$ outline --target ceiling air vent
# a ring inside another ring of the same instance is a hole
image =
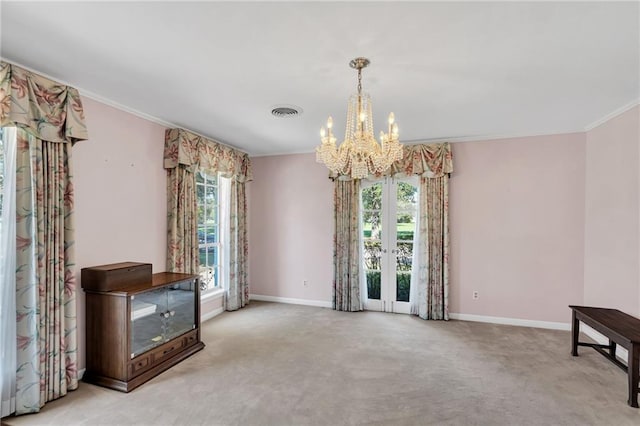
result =
[[[295,117],[299,115],[303,112],[302,108],[292,105],[277,105],[271,110],[271,114],[276,117],[283,118]]]

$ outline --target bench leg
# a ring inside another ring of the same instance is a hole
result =
[[[579,327],[579,321],[576,317],[576,312],[574,311],[576,310],[572,311],[572,356],[578,356],[578,347]]]
[[[640,369],[640,344],[634,342],[628,352],[628,373],[629,395],[628,405],[632,407],[638,408],[638,392]]]
[[[616,352],[617,344],[614,342],[610,340],[609,341],[609,347],[610,345],[609,352],[610,354],[613,359],[616,359]]]

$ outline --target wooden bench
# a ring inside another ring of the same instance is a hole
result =
[[[615,309],[611,309],[570,305],[572,312],[572,356],[578,356],[578,346],[585,346],[592,347],[628,374],[628,390],[629,394],[628,405],[638,408],[638,399],[640,372],[640,319],[634,317]],[[605,336],[609,339],[609,345],[603,345],[583,342],[579,342],[579,321],[581,321]],[[616,358],[616,348],[618,344],[628,350],[628,362],[626,366]]]

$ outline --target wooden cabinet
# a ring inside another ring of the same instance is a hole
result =
[[[141,279],[140,275],[147,264],[128,263],[108,265],[82,269],[82,285],[86,293],[86,369],[84,381],[126,392],[130,391],[205,347],[200,338],[199,286],[197,275],[174,273],[162,273],[152,274],[149,267],[147,279]],[[122,269],[128,270],[132,277],[130,283]],[[108,290],[104,290],[106,281],[112,283]],[[118,278],[112,279],[110,270]]]

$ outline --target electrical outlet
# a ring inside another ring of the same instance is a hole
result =
[[[308,285],[308,281],[307,280],[303,280],[303,286],[307,287],[306,286]]]
[[[473,291],[472,297],[474,301],[475,300],[479,299],[479,292],[477,291]]]

